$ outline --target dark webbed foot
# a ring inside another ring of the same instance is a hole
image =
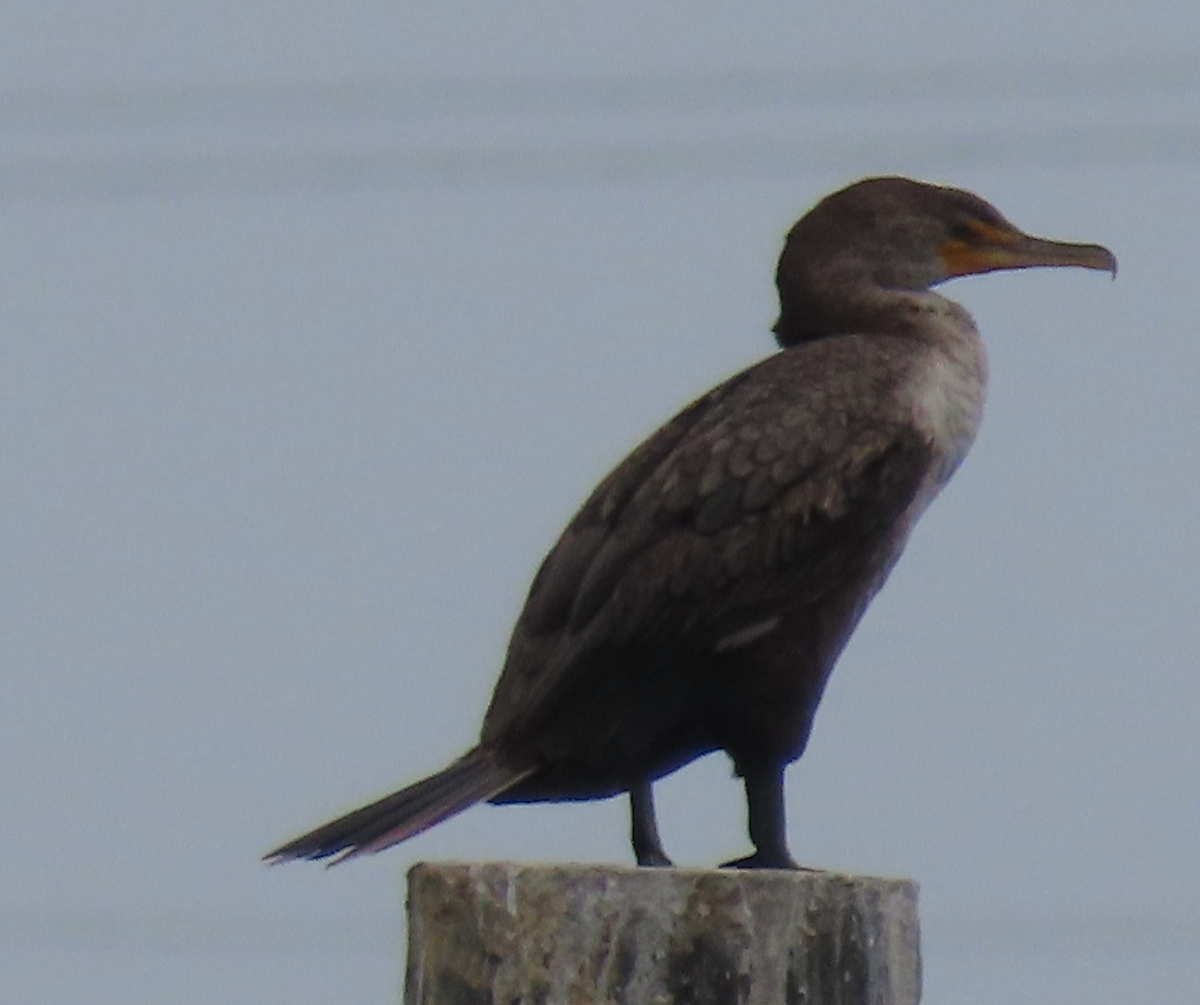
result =
[[[780,869],[797,871],[812,871],[807,867],[799,865],[785,849],[780,852],[767,854],[760,850],[748,856],[720,864],[720,868],[737,869]]]
[[[637,864],[643,867],[669,867],[673,865],[662,846],[658,830],[651,783],[643,780],[630,785],[631,827],[632,844]]]
[[[803,868],[792,857],[787,845],[784,800],[784,765],[769,763],[764,765],[739,766],[744,779],[747,800],[749,837],[757,850],[751,855],[722,864],[721,868],[798,870]]]

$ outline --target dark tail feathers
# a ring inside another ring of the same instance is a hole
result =
[[[280,847],[263,857],[270,864],[297,859],[317,860],[337,855],[336,863],[361,854],[380,851],[419,833],[481,801],[501,793],[534,772],[532,767],[516,767],[499,762],[494,752],[477,747],[438,773],[334,820]]]

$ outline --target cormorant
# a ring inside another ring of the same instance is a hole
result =
[[[784,767],[802,755],[828,675],[865,609],[895,564],[918,517],[964,459],[981,420],[986,380],[985,350],[969,313],[929,288],[959,275],[1042,266],[1072,266],[1116,272],[1115,256],[1102,246],[1041,240],[1016,229],[992,205],[965,191],[894,177],[863,179],[819,201],[789,232],[776,274],[781,310],[774,330],[782,350],[724,382],[688,406],[631,453],[593,492],[547,556],[532,583],[476,746],[442,771],[287,843],[265,857],[271,861],[349,856],[386,849],[483,800],[495,803],[604,798],[627,790],[631,798],[633,850],[639,865],[670,865],[658,835],[651,788],[654,781],[707,752],[725,749],[745,784],[752,853],[729,866],[796,868],[785,839]]]

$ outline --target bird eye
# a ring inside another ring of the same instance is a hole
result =
[[[950,226],[950,235],[952,239],[969,243],[975,241],[979,238],[981,221],[972,217],[960,217]]]

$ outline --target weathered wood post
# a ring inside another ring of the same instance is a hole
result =
[[[409,947],[405,1003],[413,1005],[918,1005],[921,981],[915,883],[813,872],[755,872],[620,868],[615,866],[421,863],[409,872]]]

